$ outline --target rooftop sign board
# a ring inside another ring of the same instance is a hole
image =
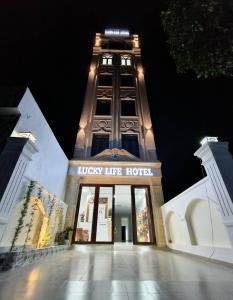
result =
[[[130,34],[128,30],[112,29],[105,29],[104,35],[105,34],[107,36],[129,36]]]

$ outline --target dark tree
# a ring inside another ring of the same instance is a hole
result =
[[[167,0],[166,9],[161,14],[163,30],[168,34],[168,42],[170,46],[170,52],[176,63],[178,73],[184,73],[192,69],[196,74],[198,78],[216,77],[220,75],[233,76],[233,0]]]

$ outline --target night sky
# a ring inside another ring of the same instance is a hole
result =
[[[0,86],[28,86],[40,107],[60,144],[68,158],[72,158],[75,141],[86,84],[94,37],[96,32],[103,32],[105,27],[111,27],[129,29],[131,33],[139,33],[141,41],[142,55],[149,102],[155,135],[158,157],[162,164],[164,196],[167,201],[200,179],[202,175],[199,160],[192,155],[199,147],[201,138],[207,135],[212,136],[218,136],[220,140],[227,140],[232,134],[232,93],[233,79],[222,78],[205,80],[197,80],[192,72],[185,75],[177,75],[175,65],[169,54],[169,48],[166,42],[166,36],[161,29],[160,22],[161,1],[154,1],[153,7],[146,3],[137,7],[135,1],[114,2],[88,1],[84,4],[79,1],[67,1],[51,0],[35,1],[6,1],[0,5]]]

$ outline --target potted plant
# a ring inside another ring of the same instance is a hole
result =
[[[55,242],[59,243],[57,244],[60,245],[65,245],[63,244],[69,245],[70,241],[70,234],[73,230],[73,228],[69,227],[67,227],[67,228],[63,230],[63,231],[56,234]]]

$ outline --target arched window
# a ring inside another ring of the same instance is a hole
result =
[[[104,54],[102,57],[102,64],[105,65],[112,65],[112,62],[113,56],[109,54]]]
[[[131,66],[132,62],[131,56],[129,55],[122,55],[121,58],[121,65],[126,66]]]

